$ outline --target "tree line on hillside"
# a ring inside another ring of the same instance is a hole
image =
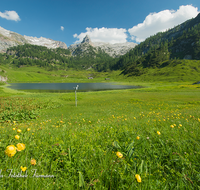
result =
[[[148,38],[126,54],[117,59],[113,60],[115,61],[106,63],[106,68],[110,70],[122,70],[123,75],[124,74],[139,75],[143,74],[143,68],[152,67],[152,68],[159,67],[163,61],[175,59],[184,59],[185,56],[189,54],[192,59],[199,60],[200,58],[200,23],[196,24],[190,28],[187,28],[189,20],[180,26],[175,27],[175,28],[165,32],[160,32],[157,34]],[[185,28],[181,32],[177,32],[182,28]],[[104,68],[103,64],[100,68]],[[100,70],[104,72],[104,69]]]
[[[100,64],[102,63],[103,64],[107,62],[113,58],[100,49],[94,51],[94,49],[92,46],[87,49],[87,51],[83,52],[79,49],[77,48],[73,56],[71,54],[70,50],[66,49],[56,48],[58,49],[49,49],[43,46],[39,46],[35,45],[26,44],[24,45],[15,46],[10,48],[9,48],[5,54],[0,54],[0,63],[7,64],[11,64],[17,67],[28,66],[37,66],[46,68],[48,70],[64,70],[69,68],[78,69],[78,70],[83,69],[87,69],[91,67],[97,68],[94,66]]]

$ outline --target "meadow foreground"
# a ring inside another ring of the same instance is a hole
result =
[[[8,92],[2,91],[0,99],[1,140],[0,145],[1,150],[0,169],[1,173],[0,185],[1,189],[143,189],[200,189],[200,164],[199,160],[200,148],[199,138],[200,114],[200,85],[181,85],[161,86],[139,89],[95,92],[78,92],[78,106],[75,108],[74,93],[40,93]]]

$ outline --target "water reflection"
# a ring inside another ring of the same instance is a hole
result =
[[[74,91],[74,86],[75,88],[78,84],[79,86],[78,91],[89,91],[108,90],[125,89],[140,88],[139,86],[125,85],[121,85],[110,83],[11,83],[9,87],[9,88],[19,90],[39,91],[43,91],[56,92],[60,91],[61,92],[70,91]]]

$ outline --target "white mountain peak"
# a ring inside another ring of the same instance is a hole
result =
[[[88,44],[94,47],[94,48],[98,48],[99,47],[103,50],[108,54],[113,57],[115,57],[126,54],[129,51],[134,48],[137,44],[132,42],[118,43],[113,44],[106,42],[92,42],[92,41],[88,35],[86,35],[83,39],[81,43],[77,44],[74,44],[70,45],[68,49],[69,49],[72,51],[72,55],[73,53],[77,47],[82,47],[82,44]],[[84,47],[83,47],[84,49],[86,48]]]
[[[33,45],[46,46],[47,48],[54,49],[59,47],[65,49],[67,49],[67,45],[63,42],[57,41],[50,39],[42,37],[39,38],[35,37],[30,37],[25,35],[23,36],[19,34],[5,29],[0,26],[0,52],[5,52],[7,48],[14,46],[21,45],[28,43]]]

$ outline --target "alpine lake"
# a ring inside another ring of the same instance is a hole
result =
[[[59,93],[71,92],[75,90],[82,91],[80,92],[95,91],[114,90],[125,89],[130,89],[141,88],[140,86],[126,85],[121,85],[114,83],[10,83],[8,87],[9,88],[22,91],[37,92],[54,92]]]

